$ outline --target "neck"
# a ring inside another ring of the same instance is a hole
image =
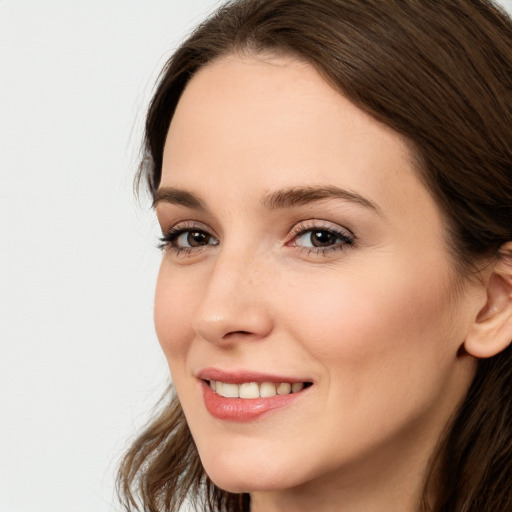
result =
[[[419,512],[419,506],[423,489],[423,482],[413,482],[409,475],[404,475],[401,479],[395,471],[393,476],[389,475],[383,476],[380,481],[373,479],[364,483],[355,484],[350,482],[344,483],[320,479],[301,486],[283,491],[275,491],[259,492],[251,494],[251,512],[309,512],[313,510],[322,510],[322,512]]]

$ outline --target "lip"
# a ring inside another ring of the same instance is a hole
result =
[[[214,392],[206,381],[214,380],[228,383],[239,384],[246,382],[272,382],[277,383],[286,382],[290,383],[303,382],[311,382],[311,380],[288,377],[249,371],[228,372],[218,369],[208,368],[198,372],[197,377],[200,381],[205,407],[213,417],[220,420],[240,423],[253,421],[269,413],[285,408],[302,399],[309,387],[299,392],[265,398],[244,399],[238,398],[226,398]]]
[[[308,378],[302,378],[292,377],[274,374],[264,373],[245,370],[233,371],[226,371],[215,368],[206,368],[199,371],[196,375],[197,378],[203,380],[212,380],[236,384],[241,384],[245,382],[255,382],[259,383],[268,382],[272,382],[276,383],[287,382],[291,384],[301,382],[312,382],[312,379]]]

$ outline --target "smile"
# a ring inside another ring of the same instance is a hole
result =
[[[248,371],[227,372],[222,370],[209,368],[201,371],[196,375],[201,385],[203,399],[207,412],[216,419],[231,422],[251,422],[271,413],[275,413],[305,399],[313,386],[313,382],[306,379],[294,378]]]
[[[269,398],[279,395],[286,395],[299,392],[311,385],[311,383],[297,382],[292,383],[286,382],[275,383],[273,382],[259,382],[230,383],[219,381],[211,380],[206,382],[215,393],[225,398],[239,398],[246,399]]]

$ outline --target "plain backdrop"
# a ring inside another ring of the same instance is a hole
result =
[[[168,382],[168,372],[152,326],[153,290],[160,257],[156,244],[158,231],[146,197],[137,204],[132,189],[144,113],[158,72],[180,39],[220,2],[213,0],[0,0],[0,512],[102,512],[119,510],[114,501],[113,476],[117,462],[130,439],[143,424]],[[512,0],[501,1],[512,10]]]
[[[103,512],[119,509],[114,505],[113,474],[121,454],[136,431],[145,423],[149,413],[168,383],[168,370],[154,334],[152,315],[153,290],[159,262],[156,223],[144,195],[138,205],[132,189],[144,114],[158,72],[180,39],[218,3],[212,0],[1,0],[0,5],[0,512]]]

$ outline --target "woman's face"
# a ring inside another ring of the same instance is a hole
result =
[[[179,103],[166,139],[161,185],[155,207],[166,245],[157,284],[155,314],[156,330],[171,371],[175,386],[206,471],[217,485],[231,491],[280,491],[335,480],[339,485],[416,475],[422,471],[439,435],[469,386],[474,370],[473,362],[459,351],[476,310],[469,285],[462,294],[452,267],[441,213],[416,174],[407,145],[400,136],[361,111],[332,88],[307,64],[284,57],[232,57],[215,62],[200,70],[190,82]]]

